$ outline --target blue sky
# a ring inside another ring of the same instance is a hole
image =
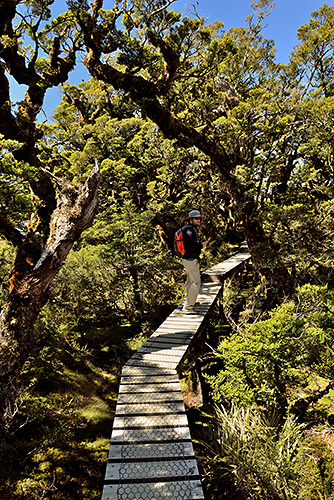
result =
[[[268,25],[263,33],[265,37],[274,40],[277,49],[276,56],[278,62],[288,63],[289,55],[294,47],[297,43],[297,31],[300,26],[309,22],[312,13],[320,8],[326,2],[319,0],[275,0],[275,7],[270,15],[264,22]],[[226,30],[232,27],[237,27],[245,24],[246,17],[252,13],[251,0],[200,0],[198,11],[212,22],[218,19],[223,22]],[[184,2],[179,0],[175,3],[178,5],[178,10],[183,11]]]
[[[299,27],[309,21],[312,12],[319,9],[324,3],[322,0],[276,0],[274,10],[265,21],[268,25],[263,32],[264,36],[275,41],[277,62],[287,63],[291,52],[293,48],[297,43],[297,31]],[[226,32],[229,28],[244,25],[246,17],[252,13],[251,0],[199,0],[198,14],[205,16],[209,22],[213,22],[218,19],[224,23]],[[44,107],[44,114],[39,115],[41,120],[50,119],[54,110],[60,101],[61,95],[60,90],[54,88],[47,91]],[[78,68],[70,73],[69,78],[71,84],[78,84],[87,73],[81,62]],[[183,0],[178,0],[170,7],[176,10],[186,13],[186,6],[197,2],[194,0],[185,1]],[[13,102],[17,101],[22,98],[23,93],[25,89],[21,88],[14,84],[12,87],[11,98]],[[66,4],[65,0],[55,0],[55,13],[58,14],[66,10]],[[114,0],[104,0],[104,9],[111,8],[114,4]]]

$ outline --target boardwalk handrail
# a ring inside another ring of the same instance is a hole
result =
[[[168,498],[170,500],[199,500],[204,499],[203,491],[195,457],[177,371],[187,353],[189,346],[202,330],[204,322],[214,304],[222,288],[224,279],[250,259],[251,255],[244,250],[201,274],[202,280],[195,314],[184,314],[181,303],[134,355],[126,363],[122,371],[121,378],[103,490],[101,500],[160,500]]]

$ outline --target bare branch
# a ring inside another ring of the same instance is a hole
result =
[[[163,11],[167,9],[170,5],[176,1],[177,0],[169,0],[166,4],[155,10],[149,13],[148,17],[148,21],[154,16]]]

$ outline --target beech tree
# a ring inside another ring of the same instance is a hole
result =
[[[43,159],[41,139],[43,135],[43,126],[38,121],[37,117],[42,108],[47,89],[65,82],[70,71],[74,68],[79,44],[78,38],[68,24],[58,19],[53,31],[49,28],[44,29],[45,23],[51,18],[50,1],[38,0],[28,2],[0,1],[0,128],[2,152],[1,156],[0,195],[1,210],[0,221],[0,235],[10,241],[16,249],[16,256],[9,282],[7,299],[2,309],[0,319],[0,353],[1,415],[6,416],[7,405],[11,405],[17,379],[33,344],[33,325],[40,310],[47,298],[47,293],[52,280],[64,263],[69,251],[84,229],[90,225],[95,209],[100,175],[98,167],[93,165],[91,173],[83,184],[72,184],[56,177],[48,169],[48,159]],[[16,105],[11,102],[10,77],[27,88],[23,100]],[[30,48],[23,45],[21,40],[29,36],[33,44]]]

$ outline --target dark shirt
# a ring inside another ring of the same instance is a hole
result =
[[[183,229],[183,240],[185,248],[185,252],[184,259],[191,258],[199,258],[203,246],[199,239],[198,233],[196,227],[191,224],[187,224]]]

